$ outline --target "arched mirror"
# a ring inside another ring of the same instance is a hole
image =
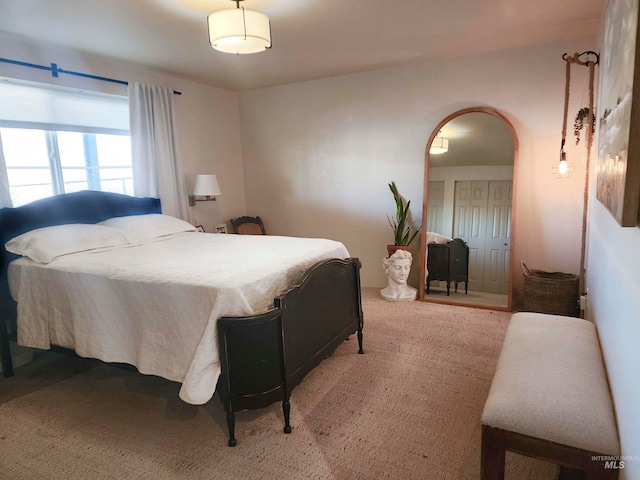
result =
[[[513,269],[511,252],[514,246],[512,235],[515,209],[513,204],[516,179],[515,171],[518,151],[518,141],[513,127],[503,115],[491,108],[480,107],[461,110],[450,115],[441,122],[430,136],[425,155],[425,172],[420,264],[419,300],[511,311]]]

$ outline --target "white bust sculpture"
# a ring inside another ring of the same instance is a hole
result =
[[[412,260],[412,256],[410,252],[405,250],[398,250],[388,258],[383,258],[383,268],[388,277],[388,286],[380,291],[381,296],[388,301],[412,301],[416,299],[417,294],[417,290],[411,286],[407,285],[407,281],[411,266]]]

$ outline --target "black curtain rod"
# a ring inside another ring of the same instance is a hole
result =
[[[92,75],[63,69],[58,67],[57,63],[51,63],[50,67],[31,63],[18,61],[4,58],[0,58],[0,62],[44,70],[51,71],[52,77],[58,77],[60,73],[109,82],[128,86],[129,82],[105,77]],[[173,90],[173,93],[177,95],[181,95],[181,92]]]

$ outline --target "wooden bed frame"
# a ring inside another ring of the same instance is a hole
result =
[[[315,367],[353,333],[357,333],[358,353],[362,354],[362,335],[363,321],[359,272],[361,264],[357,258],[323,260],[307,271],[300,283],[274,300],[274,308],[266,313],[244,317],[222,317],[218,322],[219,352],[222,372],[216,387],[226,412],[229,432],[228,446],[235,446],[235,411],[263,408],[277,401],[282,401],[286,434],[291,432],[289,416],[291,391]],[[114,193],[83,191],[43,199],[21,207],[0,209],[0,354],[5,378],[14,374],[8,340],[17,340],[17,305],[9,293],[7,273],[8,265],[16,256],[6,251],[4,245],[9,239],[33,229],[68,223],[97,223],[111,217],[161,212],[159,199],[136,198]]]

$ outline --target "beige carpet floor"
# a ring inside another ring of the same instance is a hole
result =
[[[177,398],[178,384],[99,362],[74,358],[53,361],[53,365],[36,368],[26,366],[16,371],[17,380],[0,378],[0,476],[3,480],[202,479],[479,479],[480,418],[509,318],[507,313],[416,302],[393,304],[379,298],[376,290],[366,289],[363,293],[365,355],[358,355],[354,337],[342,345],[295,389],[291,400],[293,433],[284,435],[280,405],[237,414],[237,448],[228,448],[225,414],[217,396],[203,408],[185,404]],[[555,466],[516,455],[507,454],[507,480],[552,479],[557,475]],[[54,370],[58,366],[68,373]]]

